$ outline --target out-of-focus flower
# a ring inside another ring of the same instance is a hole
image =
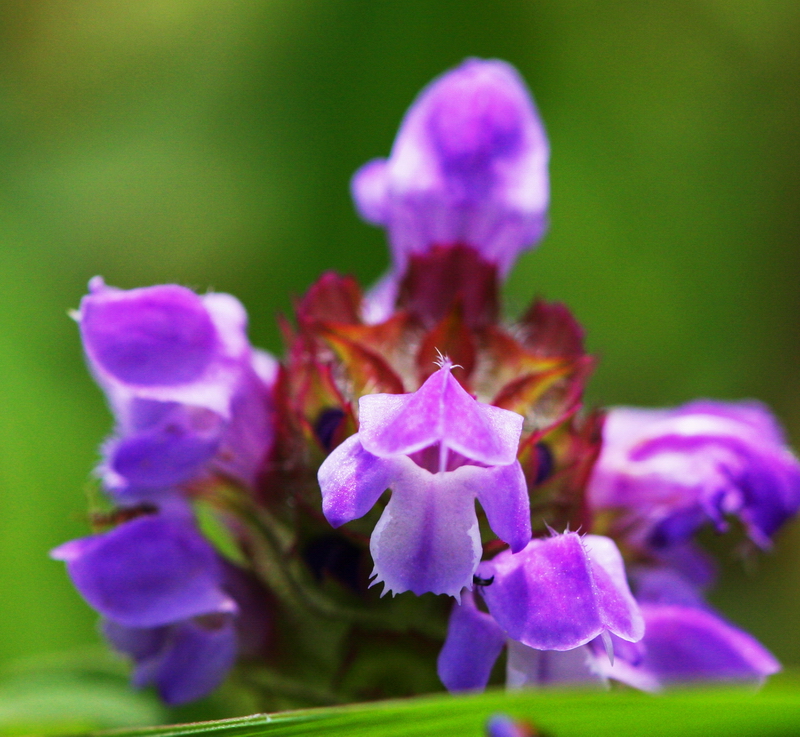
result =
[[[485,687],[492,667],[505,642],[509,642],[509,680],[513,681],[512,673],[517,667],[518,654],[525,651],[572,651],[599,637],[608,641],[612,634],[624,641],[635,642],[644,635],[644,625],[640,611],[628,587],[622,559],[613,541],[605,537],[589,535],[582,538],[574,532],[548,538],[532,540],[522,552],[516,554],[506,551],[479,566],[478,578],[486,583],[479,588],[489,612],[480,612],[473,597],[467,598],[452,613],[446,642],[439,656],[438,667],[441,680],[450,691]]]
[[[236,602],[222,589],[222,566],[213,549],[187,519],[172,515],[149,514],[125,523],[108,532],[71,541],[53,550],[51,556],[66,563],[68,572],[75,586],[88,603],[104,617],[130,627],[155,627],[202,615],[233,613],[237,611]]]
[[[492,529],[516,551],[522,549],[531,537],[528,491],[516,455],[523,419],[519,414],[473,400],[452,375],[450,362],[446,362],[414,394],[381,394],[362,397],[359,404],[360,431],[340,445],[323,463],[318,475],[323,497],[323,512],[334,528],[366,514],[388,487],[393,493],[371,537],[370,548],[374,561],[376,582],[384,582],[386,591],[397,593],[410,590],[417,594],[430,591],[458,597],[463,587],[469,587],[482,552],[474,499],[479,499]]]
[[[91,371],[107,395],[117,423],[114,435],[104,446],[105,459],[100,470],[105,486],[122,501],[157,494],[191,479],[210,467],[232,476],[243,483],[251,484],[272,442],[272,411],[270,390],[274,375],[273,359],[251,349],[246,336],[246,314],[238,301],[229,295],[213,293],[202,296],[178,285],[164,285],[124,291],[106,286],[101,278],[93,279],[76,315]]]
[[[187,509],[173,504],[168,513],[148,514],[125,523],[106,533],[72,541],[52,550],[52,557],[65,561],[74,584],[85,600],[104,617],[103,630],[114,647],[134,659],[133,684],[139,687],[154,684],[165,702],[178,705],[204,696],[219,685],[243,650],[257,650],[263,643],[268,620],[261,596],[244,573],[223,562],[194,527]]]
[[[168,704],[177,705],[201,698],[218,687],[234,664],[237,656],[237,638],[232,615],[207,615],[153,628],[131,628],[107,619],[103,624],[103,632],[116,650],[132,658],[135,665],[131,681],[137,688],[154,685],[162,699]]]
[[[393,272],[375,293],[375,301],[389,307],[411,256],[423,254],[438,246],[470,246],[505,277],[520,252],[536,243],[545,231],[549,198],[548,162],[549,150],[545,132],[526,86],[514,68],[502,61],[470,59],[443,75],[424,89],[406,114],[388,160],[376,159],[363,166],[352,179],[352,193],[358,209],[364,219],[386,228],[392,248]]]
[[[687,541],[708,520],[720,530],[726,529],[726,515],[736,515],[742,520],[752,541],[766,548],[774,532],[800,508],[800,464],[785,444],[783,434],[768,410],[759,404],[697,401],[672,410],[612,409],[605,422],[603,447],[592,476],[588,493],[589,503],[596,512],[615,512],[619,529],[630,543],[643,548],[664,549]]]

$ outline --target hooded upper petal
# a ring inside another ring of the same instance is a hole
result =
[[[440,77],[425,88],[410,108],[400,128],[389,159],[370,162],[355,174],[351,188],[357,207],[364,218],[387,228],[397,270],[403,272],[409,254],[423,252],[435,245],[462,244],[474,247],[505,274],[521,250],[531,247],[545,230],[549,191],[547,166],[549,153],[544,130],[526,86],[514,68],[502,61],[470,59]]]
[[[364,396],[359,400],[360,437],[364,448],[375,455],[385,457],[401,454],[406,455],[430,446],[439,443],[471,460],[487,465],[508,465],[515,461],[524,418],[516,413],[479,402],[467,393],[453,376],[449,362],[445,362],[442,368],[432,374],[416,392],[409,394],[377,394]]]
[[[533,648],[545,650],[568,650],[586,643],[605,632],[613,633],[626,640],[635,641],[642,637],[644,629],[642,617],[625,580],[623,563],[614,543],[609,539],[591,535],[582,538],[573,532],[549,538],[532,540],[521,553],[504,552],[479,567],[478,575],[486,580],[494,577],[492,583],[482,589],[489,611],[510,638]]]

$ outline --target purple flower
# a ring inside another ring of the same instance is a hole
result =
[[[85,600],[103,616],[103,631],[114,647],[134,659],[133,684],[138,687],[155,684],[165,702],[178,705],[207,695],[221,683],[242,651],[258,651],[263,645],[268,620],[262,594],[245,573],[222,561],[197,531],[185,505],[172,503],[164,512],[135,518],[106,533],[68,542],[52,551],[51,557],[65,561],[74,584]]]
[[[595,510],[615,510],[619,515],[619,524],[634,545],[663,549],[687,541],[701,525],[710,520],[720,531],[726,528],[726,515],[737,515],[743,522],[751,539],[762,547],[769,546],[771,535],[800,508],[800,463],[786,446],[782,432],[766,408],[754,402],[732,403],[697,401],[672,410],[613,409],[605,422],[603,449],[595,467],[588,491],[590,503]]]
[[[131,657],[136,662],[131,683],[138,688],[155,685],[161,698],[170,705],[179,705],[204,697],[220,685],[236,660],[238,646],[234,618],[230,615],[208,615],[154,628],[131,628],[107,619],[103,624],[103,632],[115,649]]]
[[[217,555],[188,519],[177,515],[149,514],[123,524],[108,532],[67,542],[50,552],[53,558],[64,561],[74,584],[86,601],[103,616],[128,627],[141,628],[156,627],[203,615],[236,613],[236,602],[223,590],[223,571]]]
[[[613,634],[622,641],[636,642],[644,635],[644,625],[640,611],[628,587],[622,559],[613,541],[605,537],[589,535],[582,538],[574,532],[545,539],[534,539],[517,555],[506,551],[478,566],[478,576],[488,583],[479,589],[489,611],[485,613],[478,609],[472,596],[467,595],[460,606],[454,607],[445,644],[439,656],[438,671],[442,681],[450,691],[485,688],[492,667],[504,644],[509,643],[509,678],[513,682],[513,673],[518,667],[519,655],[531,651],[572,651],[599,637],[607,640]],[[577,666],[569,660],[570,670]]]
[[[323,496],[323,512],[334,528],[366,514],[388,487],[393,493],[369,541],[376,580],[385,584],[385,591],[423,593],[428,591],[458,596],[464,587],[469,588],[482,553],[474,499],[479,499],[492,529],[516,551],[524,547],[531,535],[527,487],[516,456],[523,418],[515,413],[478,402],[467,393],[452,375],[450,362],[446,362],[416,392],[409,394],[380,394],[364,396],[359,402],[360,431],[335,449],[320,468],[318,476]]]
[[[669,569],[657,568],[636,571],[637,595],[645,625],[645,636],[637,642],[627,642],[612,634],[611,647],[614,654],[613,662],[607,655],[606,645],[596,639],[582,647],[563,652],[533,650],[518,643],[510,643],[507,682],[510,687],[602,684],[611,678],[641,690],[656,691],[675,684],[705,681],[731,681],[760,683],[781,668],[773,656],[751,636],[727,622],[706,605],[697,591],[686,581]]]
[[[467,245],[475,249],[505,276],[520,252],[532,246],[544,233],[549,195],[547,138],[527,88],[515,69],[503,61],[470,59],[440,77],[424,89],[406,114],[388,160],[376,159],[363,166],[352,179],[352,194],[363,219],[387,228],[392,249],[395,273],[402,276],[410,255],[428,252],[433,246]]]
[[[273,359],[252,350],[246,338],[246,314],[238,301],[226,294],[199,295],[175,284],[124,291],[106,286],[100,278],[94,278],[77,314],[89,367],[107,395],[117,421],[116,434],[104,445],[104,461],[100,469],[106,488],[123,500],[158,493],[192,479],[209,467],[251,485],[272,441],[272,412],[270,390],[274,374]]]

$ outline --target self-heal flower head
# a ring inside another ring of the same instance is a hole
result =
[[[478,566],[478,576],[487,583],[479,588],[489,612],[480,612],[471,596],[453,610],[444,647],[439,656],[438,671],[443,684],[452,691],[483,688],[504,644],[509,643],[509,678],[512,682],[519,651],[572,651],[599,637],[607,640],[612,635],[629,642],[640,640],[644,633],[644,623],[639,609],[628,587],[622,558],[613,541],[605,537],[590,535],[581,537],[574,532],[545,539],[534,539],[519,553],[504,552]]]
[[[520,252],[532,246],[544,234],[549,196],[548,163],[549,151],[545,132],[526,86],[514,68],[499,60],[470,59],[440,77],[424,89],[406,114],[388,160],[380,159],[369,162],[353,176],[352,191],[359,212],[366,220],[386,228],[391,243],[395,272],[401,276],[411,255],[425,253],[435,246],[466,245],[476,250],[505,276]]]
[[[602,451],[594,469],[588,491],[589,502],[595,510],[613,510],[619,514],[619,522],[633,544],[663,550],[687,541],[701,525],[709,521],[724,531],[726,515],[736,515],[742,520],[751,539],[762,547],[769,546],[771,535],[800,508],[800,463],[786,446],[782,432],[767,409],[755,402],[729,403],[698,401],[672,410],[612,409],[606,418]]]
[[[90,368],[108,397],[117,422],[114,435],[104,446],[105,460],[100,470],[107,490],[123,498],[163,491],[189,480],[214,458],[218,469],[250,484],[272,440],[270,384],[271,359],[251,349],[246,336],[246,315],[240,303],[230,295],[213,293],[201,296],[178,285],[163,285],[125,291],[107,286],[96,277],[76,314]]]
[[[457,597],[465,586],[469,588],[482,551],[474,499],[479,499],[492,530],[516,551],[524,547],[531,535],[528,495],[524,477],[516,456],[523,420],[519,414],[481,403],[469,395],[452,375],[448,361],[417,390],[410,394],[375,394],[359,399],[360,430],[332,452],[318,471],[325,515],[334,528],[366,514],[388,487],[393,493],[372,535],[369,546],[375,566],[375,582],[384,582],[386,592],[444,593]]]

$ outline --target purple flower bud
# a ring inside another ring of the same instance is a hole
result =
[[[687,541],[704,522],[711,521],[720,530],[725,529],[725,516],[732,514],[741,517],[753,542],[768,547],[772,534],[800,508],[800,462],[786,447],[782,432],[766,408],[756,403],[726,403],[698,401],[673,410],[614,409],[609,413],[604,428],[604,444],[589,486],[589,500],[595,510],[615,510],[621,515],[620,524],[630,531],[630,543],[662,549]]]
[[[626,582],[623,562],[615,544],[608,538],[590,535],[582,538],[575,533],[567,533],[546,539],[534,539],[517,555],[506,551],[479,566],[478,575],[489,583],[479,589],[489,610],[488,614],[478,610],[472,596],[465,596],[461,605],[453,608],[445,644],[439,656],[438,671],[443,683],[451,690],[477,689],[485,687],[492,667],[506,639],[509,645],[508,676],[510,685],[526,684],[531,673],[536,673],[549,682],[581,681],[592,672],[581,646],[599,637],[607,638],[613,634],[621,641],[635,642],[643,637],[645,623]],[[567,651],[570,655],[551,659],[549,651]]]
[[[131,628],[107,619],[103,624],[103,631],[115,649],[130,656],[136,664],[132,678],[133,686],[142,687],[154,684],[163,700],[169,705],[180,705],[206,696],[220,685],[235,662],[237,651],[237,638],[232,615],[208,615],[157,628]]]
[[[132,520],[106,533],[70,541],[53,550],[50,556],[66,562],[69,575],[85,600],[103,616],[127,627],[151,628],[202,615],[232,613],[237,611],[236,602],[222,589],[222,568],[214,551],[187,519],[155,513]]]
[[[529,93],[515,69],[503,61],[470,59],[438,78],[425,88],[406,114],[388,160],[373,160],[361,168],[352,179],[352,194],[363,218],[388,229],[396,274],[403,275],[409,255],[425,253],[432,247],[460,244],[473,247],[505,276],[520,252],[532,246],[544,233],[549,195],[547,138]]]
[[[518,414],[475,401],[452,376],[449,361],[414,393],[370,395],[360,398],[360,430],[331,453],[318,472],[325,516],[334,527],[365,515],[388,487],[393,493],[372,535],[370,546],[375,566],[376,583],[383,581],[386,591],[423,593],[429,591],[458,597],[463,587],[471,588],[472,577],[480,559],[481,549],[474,499],[480,500],[492,529],[515,550],[520,550],[530,538],[529,504],[524,476],[515,456],[524,419]]]
[[[105,444],[101,474],[107,489],[122,498],[152,495],[193,479],[207,469],[218,470],[250,484],[272,442],[272,409],[270,392],[274,376],[273,359],[252,350],[246,338],[246,314],[237,300],[226,294],[199,295],[178,285],[165,285],[125,291],[106,286],[99,277],[90,282],[90,294],[83,299],[77,316],[90,369],[106,392],[117,420],[116,435]]]

